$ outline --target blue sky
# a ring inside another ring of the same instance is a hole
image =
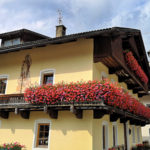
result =
[[[63,18],[63,23],[67,28],[67,34],[69,34],[91,30],[111,27],[116,26],[127,27],[140,29],[142,32],[143,38],[145,45],[146,51],[150,50],[150,0],[0,0],[0,33],[14,30],[24,28],[30,29],[40,33],[45,34],[51,37],[55,37],[55,27],[58,23],[58,15],[57,10],[60,9],[62,10]]]

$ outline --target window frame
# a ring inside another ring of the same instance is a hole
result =
[[[56,70],[54,69],[45,69],[40,71],[40,75],[39,84],[42,85],[43,85],[43,81],[44,75],[49,74],[53,74],[53,83],[52,83],[54,86],[55,82],[55,74]]]
[[[34,129],[34,134],[33,141],[32,150],[50,150],[50,139],[51,127],[52,125],[51,120],[47,119],[43,119],[45,118],[41,119],[35,120]],[[37,142],[38,130],[39,124],[49,124],[49,133],[48,142],[48,146],[44,147],[37,147]]]
[[[0,76],[0,80],[6,79],[6,82],[5,93],[0,93],[0,95],[3,95],[7,93],[7,89],[8,81],[9,76],[5,74],[1,75]]]
[[[45,145],[41,145],[41,146],[38,144],[40,132],[40,126],[42,125],[46,125],[50,126],[50,124],[48,123],[40,123],[38,124],[37,133],[36,144],[36,148],[48,148],[48,144],[47,146]],[[49,135],[49,130],[48,132],[48,137]]]

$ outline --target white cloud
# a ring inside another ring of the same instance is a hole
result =
[[[146,0],[139,0],[141,1],[133,0],[69,0],[71,1],[65,0],[23,0],[1,0],[0,5],[0,32],[4,32],[18,29],[22,28],[26,28],[51,36],[55,36],[55,26],[57,23],[57,9],[61,9],[63,13],[63,21],[67,28],[67,34],[73,33],[80,32],[102,28],[105,28],[115,26],[120,26],[140,29],[142,31],[147,51],[150,49],[150,43],[149,41],[150,37],[150,33],[149,29],[150,25],[150,1]]]

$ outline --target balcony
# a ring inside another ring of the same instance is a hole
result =
[[[48,113],[51,118],[56,119],[58,118],[58,111],[62,111],[64,110],[69,111],[72,113],[77,117],[75,118],[82,119],[83,117],[83,111],[86,110],[92,110],[93,112],[93,118],[95,119],[99,119],[103,117],[106,114],[110,116],[110,122],[113,122],[118,120],[119,119],[120,119],[120,123],[124,123],[128,121],[130,121],[131,126],[132,125],[136,125],[145,126],[145,125],[150,123],[150,120],[139,116],[137,116],[131,113],[126,111],[126,112],[117,108],[112,107],[104,104],[103,101],[101,102],[81,103],[71,104],[67,104],[63,103],[55,105],[37,104],[33,104],[27,103],[24,99],[24,94],[9,94],[5,95],[0,95],[0,117],[7,119],[9,118],[9,113],[11,112],[16,114],[20,114],[22,118],[27,119],[31,118],[30,117],[30,112],[33,111],[43,111],[46,113]]]

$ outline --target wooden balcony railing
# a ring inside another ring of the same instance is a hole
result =
[[[14,105],[23,104],[27,104],[27,103],[24,99],[24,94],[23,93],[21,94],[14,94],[0,95],[0,106],[5,105]]]
[[[49,113],[50,117],[56,119],[58,118],[58,111],[67,110],[75,114],[78,119],[82,119],[83,117],[83,111],[86,110],[93,110],[93,118],[98,119],[102,118],[105,114],[109,114],[111,123],[112,122],[117,121],[120,117],[120,123],[123,123],[129,120],[130,122],[130,124],[134,124],[143,126],[150,123],[150,120],[139,116],[137,116],[129,112],[123,111],[123,110],[106,105],[102,102],[83,104],[84,103],[71,104],[67,104],[63,103],[55,105],[39,104],[33,104],[29,103],[24,100],[24,95],[23,93],[21,94],[12,94],[0,95],[0,117],[7,119],[9,118],[9,114],[10,112],[14,112],[15,114],[19,114],[25,119],[29,119],[31,110],[32,111],[43,111]]]

